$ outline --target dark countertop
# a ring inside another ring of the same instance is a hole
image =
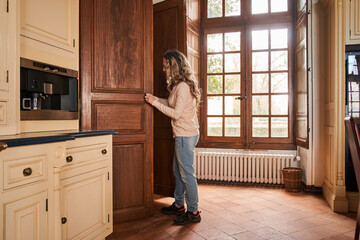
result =
[[[0,142],[6,143],[8,147],[14,147],[27,145],[40,144],[56,142],[72,140],[83,137],[99,136],[103,135],[116,134],[117,132],[113,130],[92,130],[94,131],[88,130],[84,131],[78,130],[69,130],[67,131],[60,131],[38,132],[26,133],[11,135],[0,136]]]

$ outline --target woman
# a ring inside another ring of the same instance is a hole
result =
[[[162,212],[166,214],[174,214],[180,216],[174,220],[175,224],[183,225],[202,221],[198,209],[198,189],[193,165],[194,161],[194,150],[199,138],[199,126],[197,116],[197,110],[199,106],[201,94],[196,80],[188,62],[185,56],[177,50],[168,50],[163,57],[163,70],[165,73],[167,84],[167,88],[170,93],[168,99],[160,99],[148,93],[145,96],[145,101],[149,103],[163,113],[171,118],[172,129],[175,140],[175,152],[173,162],[173,167],[176,183],[174,194],[175,202],[169,207],[162,208]],[[187,210],[185,213],[184,202],[184,197],[187,205]]]

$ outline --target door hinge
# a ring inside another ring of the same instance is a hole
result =
[[[308,10],[308,14],[311,14],[311,10]]]
[[[108,180],[110,180],[109,175],[109,171],[108,174]]]
[[[7,69],[6,82],[7,83],[9,83],[9,71]]]
[[[75,49],[75,39],[73,39],[73,46]]]
[[[46,212],[48,212],[48,199],[46,199]]]
[[[309,134],[311,130],[309,127],[308,130]]]
[[[108,224],[110,221],[110,215],[108,213]]]
[[[6,10],[7,8],[7,14],[9,11],[9,0],[7,0],[7,5]]]

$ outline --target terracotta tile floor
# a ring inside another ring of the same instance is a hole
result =
[[[244,239],[248,240],[259,239],[287,240],[292,239],[310,240],[315,239],[353,239],[354,235],[356,213],[342,214],[333,213],[322,196],[302,193],[288,193],[284,189],[240,186],[226,186],[199,184],[200,208],[202,220],[200,223],[183,226],[177,226],[172,223],[175,216],[164,215],[160,211],[161,207],[170,205],[174,199],[155,195],[154,201],[156,210],[154,215],[144,220],[114,225],[114,232],[106,240],[124,239],[128,240],[147,239],[155,240],[166,239],[184,239],[188,240],[207,239]]]

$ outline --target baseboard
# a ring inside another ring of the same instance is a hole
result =
[[[318,194],[322,194],[323,192],[323,191],[322,187],[317,187],[313,185],[306,185],[303,181],[302,184],[302,188],[303,192],[308,193]]]

